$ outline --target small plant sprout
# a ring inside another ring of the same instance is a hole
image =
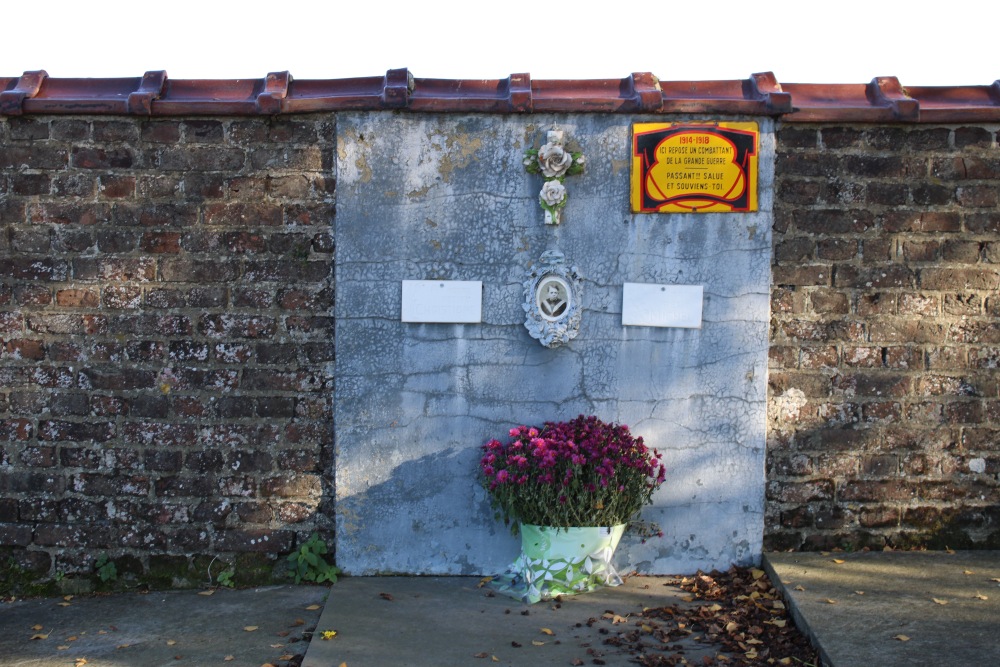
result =
[[[313,533],[298,549],[288,556],[287,560],[290,573],[294,578],[297,584],[304,581],[316,583],[328,582],[335,583],[340,569],[326,561],[322,556],[329,552],[326,543],[319,537],[318,533]]]
[[[95,563],[95,569],[101,581],[105,583],[116,581],[118,576],[117,568],[114,562],[107,553],[103,553]]]

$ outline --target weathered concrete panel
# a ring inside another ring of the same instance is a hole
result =
[[[481,574],[501,570],[517,553],[517,541],[495,520],[475,477],[480,444],[518,424],[567,419],[583,412],[626,423],[666,455],[669,479],[643,517],[661,524],[666,537],[645,542],[627,535],[621,547],[620,564],[649,573],[683,572],[757,561],[762,550],[766,371],[774,126],[761,119],[760,211],[752,214],[634,215],[628,212],[628,173],[631,120],[617,116],[432,116],[362,113],[339,116],[336,309],[337,371],[336,429],[337,563],[349,573]],[[558,248],[584,277],[584,313],[578,337],[556,350],[543,347],[524,329],[522,280],[544,250]],[[536,198],[542,179],[524,173],[521,156],[555,123],[587,155],[586,173],[566,179],[570,198],[560,227],[545,227]],[[705,286],[702,329],[667,329],[621,326],[622,286],[625,281]],[[483,282],[483,324],[405,324],[400,321],[401,280],[479,280]]]

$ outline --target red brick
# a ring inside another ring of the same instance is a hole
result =
[[[216,539],[215,544],[217,549],[221,551],[242,552],[254,552],[283,553],[293,550],[295,543],[295,536],[294,532],[287,530],[256,529],[258,530],[225,530]]]
[[[102,175],[99,180],[99,191],[101,196],[108,199],[121,199],[135,196],[136,180],[135,176],[115,175]]]
[[[820,500],[832,500],[834,485],[831,480],[814,480],[799,482],[786,482],[772,481],[767,484],[767,495],[768,499],[780,502],[802,503]]]
[[[1000,270],[984,268],[924,268],[919,271],[919,280],[921,288],[926,289],[949,290],[996,290],[1000,285]]]
[[[949,212],[913,211],[902,210],[884,213],[882,221],[882,226],[885,231],[897,233],[902,232],[957,232],[961,230],[961,219],[958,213]]]
[[[283,222],[281,207],[272,204],[262,203],[234,203],[232,204],[213,204],[205,208],[205,224],[214,225],[239,226],[279,226]]]
[[[871,481],[849,480],[843,486],[838,488],[838,499],[846,501],[867,502],[877,502],[898,501],[903,502],[915,499],[918,495],[918,486],[904,480],[882,481]]]
[[[29,441],[33,436],[33,427],[32,422],[26,419],[9,419],[5,420],[0,420],[0,441]]]
[[[140,247],[143,251],[155,254],[170,253],[177,253],[181,252],[180,243],[181,234],[177,232],[147,232],[143,234],[140,244]]]
[[[831,285],[832,271],[830,265],[813,265],[809,266],[795,265],[789,266],[779,265],[772,268],[773,284],[783,286],[798,286]]]
[[[209,337],[242,338],[270,338],[277,332],[277,324],[274,318],[234,314],[232,315],[210,315],[202,318],[198,327],[199,332]]]
[[[9,278],[15,280],[30,280],[60,282],[68,278],[69,266],[66,261],[50,258],[38,258],[13,257],[0,260],[0,277]]]
[[[113,149],[74,147],[71,153],[71,166],[76,168],[91,169],[110,169],[129,168],[133,166],[134,158],[132,150],[128,148],[117,148]]]
[[[39,340],[19,339],[15,339],[2,342],[2,348],[3,358],[13,360],[28,360],[39,361],[44,359],[46,355],[46,347],[44,342]]]
[[[225,148],[217,146],[179,146],[159,149],[158,164],[159,169],[167,171],[218,171],[233,172],[241,169],[246,161],[244,151],[234,148]]]
[[[790,148],[818,148],[819,130],[812,128],[793,125],[785,125],[776,133],[779,152]],[[824,138],[827,131],[824,128]]]

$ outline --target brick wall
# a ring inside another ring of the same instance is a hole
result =
[[[787,124],[778,133],[772,309],[766,548],[894,547],[1000,547],[998,493],[1000,414],[997,367],[1000,363],[1000,297],[1000,158],[995,127],[931,127],[827,126]]]
[[[318,114],[276,118],[189,118],[170,120],[72,116],[1,117],[0,125],[0,553],[42,574],[91,572],[96,556],[107,551],[125,572],[140,577],[165,577],[218,556],[250,566],[267,565],[315,528],[330,536],[332,447],[334,115]],[[997,438],[1000,425],[1000,298],[1000,158],[995,127],[864,126],[785,124],[778,132],[770,376],[766,548],[1000,546]]]
[[[332,450],[333,275],[334,121],[330,114],[300,117],[160,120],[54,116],[0,118],[0,552],[43,574],[90,572],[97,554],[109,552],[123,572],[148,577],[212,555],[256,565],[292,548],[299,536],[328,528],[329,475],[322,474]]]

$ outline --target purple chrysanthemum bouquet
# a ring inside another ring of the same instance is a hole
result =
[[[603,422],[595,416],[580,416],[567,422],[548,422],[541,428],[522,426],[510,429],[510,441],[506,445],[495,439],[485,443],[480,463],[481,481],[505,523],[518,522],[531,525],[556,527],[613,526],[626,523],[650,502],[653,492],[664,482],[665,472],[661,454],[645,446],[642,437],[633,437],[627,426]]]

